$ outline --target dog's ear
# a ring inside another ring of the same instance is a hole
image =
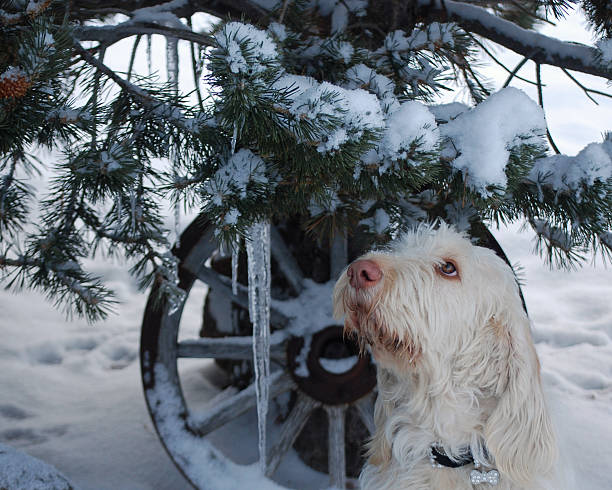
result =
[[[528,317],[518,303],[512,311],[507,310],[495,318],[496,328],[507,357],[506,369],[507,375],[506,384],[501,386],[502,391],[497,406],[491,414],[485,426],[485,439],[489,453],[494,457],[496,466],[501,473],[507,475],[518,484],[527,484],[538,474],[546,474],[552,467],[557,456],[556,440],[542,390],[539,361],[532,341]]]

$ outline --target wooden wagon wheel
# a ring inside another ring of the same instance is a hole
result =
[[[278,368],[271,376],[270,397],[291,393],[290,410],[270,446],[267,461],[267,476],[272,477],[284,455],[291,449],[312,414],[325,413],[328,424],[327,451],[331,486],[344,488],[346,484],[345,424],[348,412],[352,424],[359,423],[364,429],[364,439],[373,428],[373,392],[376,382],[375,368],[369,356],[358,358],[358,347],[343,339],[341,326],[335,325],[331,315],[331,294],[334,281],[318,283],[304,276],[278,230],[273,229],[272,240],[273,275],[279,275],[295,294],[272,301],[271,324],[275,329],[272,335],[271,356]],[[168,453],[189,481],[197,487],[207,488],[198,477],[192,457],[185,448],[200,442],[207,447],[210,456],[218,460],[224,457],[206,444],[205,436],[256,406],[255,388],[252,384],[225,398],[201,415],[191,413],[183,395],[177,365],[179,358],[206,358],[228,360],[248,360],[252,358],[252,338],[248,335],[196,338],[179,342],[178,335],[182,307],[172,312],[168,304],[155,301],[156,291],[152,291],[143,318],[141,342],[141,365],[146,401],[157,431]],[[189,294],[196,279],[205,282],[217,296],[224,296],[246,311],[248,296],[244,286],[233,297],[229,279],[210,266],[210,260],[217,248],[212,225],[199,217],[182,234],[180,247],[173,251],[179,259],[179,286]],[[224,465],[235,469],[231,462],[223,461]]]
[[[272,238],[273,276],[278,274],[295,295],[272,301],[271,322],[276,329],[272,336],[271,355],[278,368],[271,376],[270,398],[275,398],[291,392],[290,409],[268,451],[266,476],[272,477],[283,457],[293,446],[310,418],[316,419],[313,425],[322,426],[321,414],[326,414],[328,436],[326,442],[330,485],[344,489],[347,481],[345,442],[347,412],[352,425],[359,424],[366,432],[361,439],[374,430],[372,412],[376,379],[374,365],[369,357],[357,358],[358,347],[346,342],[342,335],[342,328],[334,323],[331,317],[331,293],[334,282],[317,283],[305,277],[278,230],[273,229]],[[235,361],[252,359],[252,340],[250,335],[196,338],[179,342],[178,337],[182,306],[172,312],[170,305],[156,299],[155,289],[150,296],[143,319],[140,356],[143,383],[147,405],[157,431],[169,455],[188,480],[197,488],[215,488],[215,472],[222,478],[236,478],[231,487],[239,488],[241,484],[252,485],[251,478],[256,467],[235,464],[213,447],[204,437],[257,406],[254,384],[239,391],[235,390],[212,405],[202,414],[191,413],[183,395],[177,364],[179,358],[204,358]],[[210,260],[217,248],[212,225],[200,216],[182,234],[180,247],[172,250],[179,260],[179,285],[188,295],[196,279],[205,282],[217,296],[225,297],[240,308],[247,310],[248,294],[243,286],[233,297],[229,279],[210,266]],[[479,238],[480,244],[490,247],[507,260],[501,248],[486,227],[479,224],[471,229]],[[309,328],[304,328],[304,322],[314,322]],[[215,461],[207,466],[203,460]],[[305,444],[318,444],[316,439]],[[357,453],[363,440],[358,440]],[[297,312],[293,317],[286,312]]]

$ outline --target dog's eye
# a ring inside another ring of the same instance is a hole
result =
[[[456,267],[452,262],[448,261],[443,264],[439,265],[439,269],[442,274],[446,276],[456,276],[458,273]]]

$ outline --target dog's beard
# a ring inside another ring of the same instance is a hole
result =
[[[369,344],[375,357],[379,362],[390,363],[404,367],[414,365],[421,352],[412,339],[399,333],[387,323],[381,314],[381,304],[383,292],[382,288],[374,288],[370,290],[357,290],[347,287],[343,295],[343,304],[346,314],[344,328],[344,335],[355,340],[359,346],[360,354],[364,354]]]

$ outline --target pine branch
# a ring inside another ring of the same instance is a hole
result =
[[[147,1],[147,6],[158,7],[164,6],[164,10],[172,13],[179,17],[188,17],[197,12],[204,12],[219,18],[230,18],[239,19],[243,17],[255,21],[264,21],[270,13],[257,3],[250,0],[193,0],[178,2],[169,2],[165,0]],[[90,19],[87,10],[95,11],[100,8],[100,2],[96,0],[74,0],[74,16],[79,19],[84,20]],[[142,0],[106,0],[103,8],[107,11],[120,9],[132,12],[142,7]],[[83,9],[84,16],[76,15],[77,9]]]
[[[591,47],[575,43],[564,42],[520,27],[513,23],[498,17],[481,7],[451,0],[418,0],[426,16],[434,14],[448,21],[456,22],[467,31],[480,35],[532,60],[537,63],[551,65],[585,73],[608,79],[612,78],[612,73],[596,61],[597,50]]]
[[[13,154],[11,159],[10,157],[10,165],[7,174],[2,176],[2,186],[0,186],[0,220],[4,215],[4,209],[5,203],[7,196],[7,192],[10,186],[14,182],[15,173],[17,162],[17,157]]]
[[[540,64],[536,63],[536,76],[538,99],[539,105],[544,109],[543,95],[541,75]],[[546,131],[547,138],[551,146],[557,155],[561,153],[554,141],[547,126]]]
[[[518,76],[517,73],[523,65],[529,58],[524,58],[523,62],[519,63],[518,67],[513,70],[511,70],[505,65],[492,53],[487,49],[485,45],[478,40],[475,36],[470,35],[470,37],[490,58],[493,61],[499,66],[509,73],[509,78],[503,86],[508,86],[512,78],[516,78],[529,84],[536,85],[538,84],[531,80]]]
[[[554,22],[553,22],[546,18],[539,15],[535,12],[527,9],[517,1],[515,0],[510,0],[510,3],[519,10],[532,18],[549,24],[550,25],[555,26]]]
[[[124,79],[118,75],[106,65],[101,62],[88,52],[79,42],[75,40],[74,45],[75,49],[82,59],[95,68],[99,72],[105,75],[112,80],[124,90],[134,97],[147,109],[157,116],[161,117],[168,120],[178,127],[187,132],[195,135],[199,134],[198,125],[194,127],[180,111],[177,107],[172,106],[163,101],[157,99],[147,91]]]
[[[517,77],[518,72],[530,58],[526,57],[524,57],[516,66],[510,73],[508,77],[502,86],[502,88],[504,88],[508,86],[513,78]]]
[[[165,36],[188,41],[204,46],[213,46],[214,44],[210,36],[202,35],[186,29],[180,29],[156,24],[132,22],[128,25],[120,24],[116,26],[82,26],[74,28],[75,37],[81,41],[95,41],[100,42],[103,46],[108,46],[128,37],[136,35],[148,35],[157,34]]]
[[[592,93],[610,98],[612,98],[612,94],[589,88],[585,86],[569,73],[566,69],[562,68],[562,71],[577,85],[584,91],[586,96],[597,105],[600,105],[594,98],[589,95]]]
[[[10,13],[0,9],[0,25],[7,26],[11,26],[20,24],[36,18],[42,15],[48,9],[52,2],[52,0],[45,0],[38,2],[29,2],[24,12]]]
[[[127,81],[129,82],[131,78],[132,73],[135,59],[137,51],[137,49],[142,38],[142,34],[138,34],[135,39],[130,57],[127,74]]]
[[[99,280],[84,273],[77,262],[71,259],[58,263],[49,260],[37,259],[27,255],[19,255],[15,258],[8,257],[6,253],[1,253],[0,258],[0,272],[3,277],[13,275],[7,286],[20,289],[26,286],[33,289],[39,289],[58,306],[63,305],[68,316],[75,312],[86,317],[88,321],[94,322],[105,318],[115,302],[111,292],[102,286]],[[8,267],[13,268],[13,273],[4,270]]]

